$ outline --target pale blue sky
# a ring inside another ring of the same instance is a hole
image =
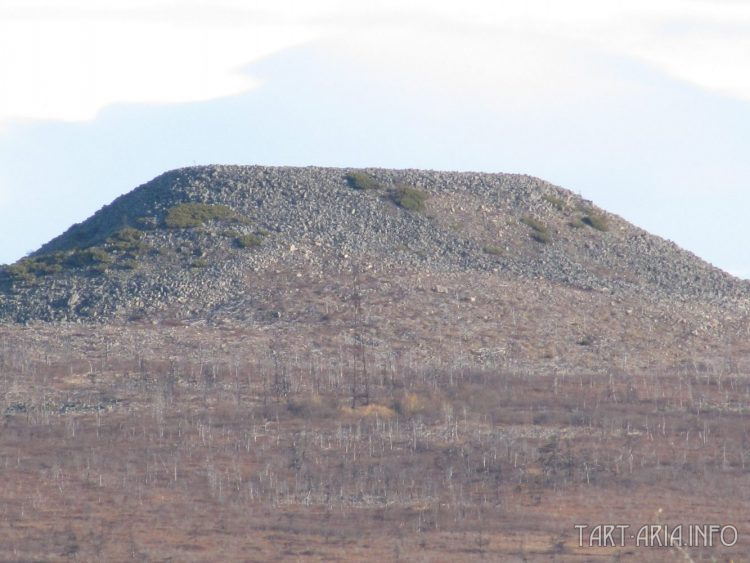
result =
[[[731,273],[750,278],[750,258],[744,249],[750,226],[744,215],[750,204],[750,159],[746,157],[750,127],[750,11],[744,3],[677,0],[627,3],[580,0],[564,3],[527,1],[444,3],[418,1],[367,3],[324,1],[245,2],[238,0],[176,3],[73,0],[0,2],[0,82],[13,85],[0,94],[0,262],[12,262],[120,195],[172,167],[207,163],[398,167],[531,173],[579,193],[642,227],[670,239]]]

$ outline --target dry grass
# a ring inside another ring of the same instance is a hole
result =
[[[750,409],[750,348],[747,343],[747,319],[692,302],[684,308],[537,283],[501,282],[489,275],[393,275],[387,282],[362,274],[362,324],[354,323],[348,279],[281,272],[272,280],[253,280],[266,297],[263,307],[283,313],[279,320],[243,324],[189,325],[179,319],[153,324],[0,327],[0,385],[4,415],[0,437],[0,461],[6,485],[0,494],[0,560],[269,560],[273,559],[348,560],[638,560],[682,558],[675,549],[580,548],[574,524],[629,523],[633,529],[658,517],[666,524],[731,523],[741,531],[738,547],[687,550],[692,558],[725,560],[750,551],[750,524],[746,516],[750,454],[744,421]],[[362,379],[357,342],[364,342],[370,403],[352,408],[352,373]],[[429,290],[435,283],[447,288],[444,294]]]
[[[628,560],[679,558],[677,551],[578,547],[574,524],[630,523],[633,528],[660,518],[664,523],[727,523],[740,528],[740,544],[733,549],[688,550],[695,561],[707,556],[725,559],[750,550],[747,506],[748,449],[743,420],[750,407],[750,381],[738,356],[734,368],[704,362],[658,369],[545,369],[546,361],[528,350],[528,363],[511,364],[435,356],[431,365],[392,350],[368,348],[371,404],[349,409],[349,349],[341,342],[306,352],[298,336],[276,331],[273,352],[251,329],[131,326],[1,328],[0,361],[5,414],[0,449],[5,482],[0,520],[0,555],[3,559],[88,560],[158,559],[197,560],[342,559],[563,560],[619,557]]]

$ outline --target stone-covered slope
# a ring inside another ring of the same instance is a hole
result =
[[[569,288],[641,295],[647,299],[744,303],[750,294],[750,284],[732,277],[674,245],[601,210],[568,191],[529,176],[408,170],[209,166],[170,171],[128,193],[42,247],[30,257],[0,271],[0,321],[109,320],[167,314],[182,318],[207,317],[273,284],[273,276],[293,272],[325,282],[326,277],[348,275],[355,268],[387,280],[390,272],[424,272],[436,276],[459,272],[484,272],[503,280],[544,280]]]

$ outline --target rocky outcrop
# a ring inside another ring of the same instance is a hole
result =
[[[568,191],[532,177],[519,175],[371,169],[363,170],[373,182],[369,189],[355,189],[347,169],[225,166],[205,166],[170,171],[128,193],[42,247],[28,259],[0,271],[0,321],[112,320],[166,314],[184,318],[205,317],[242,296],[261,303],[264,289],[273,285],[273,276],[291,272],[320,279],[362,269],[385,279],[391,271],[423,271],[435,275],[476,271],[505,280],[542,280],[572,288],[641,296],[648,299],[710,302],[745,307],[750,293],[750,285],[719,270],[672,243],[649,234]],[[423,210],[405,208],[393,194],[405,187],[428,194]],[[190,227],[169,219],[179,205],[185,204],[208,204],[192,217],[190,207],[183,208]]]

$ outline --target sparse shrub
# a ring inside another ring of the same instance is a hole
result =
[[[582,217],[581,222],[588,226],[600,231],[605,232],[609,230],[609,226],[607,221],[605,217],[598,214],[593,213]]]
[[[552,240],[549,234],[546,230],[544,231],[535,231],[531,233],[531,238],[537,242],[544,244],[548,243]]]
[[[404,395],[396,399],[393,404],[393,409],[399,414],[405,416],[412,416],[425,410],[425,400],[419,396],[413,393],[407,393]]]
[[[423,211],[425,206],[425,201],[429,198],[429,194],[420,189],[408,186],[398,186],[391,195],[392,201],[402,208],[413,211]]]
[[[191,269],[192,268],[203,268],[208,267],[209,264],[207,260],[202,258],[200,258],[193,260],[190,264]]]
[[[53,262],[35,261],[31,267],[31,268],[35,274],[40,276],[53,274],[62,271],[62,266],[58,263]]]
[[[21,261],[5,267],[4,272],[11,280],[16,281],[31,282],[37,277],[29,268],[27,263],[25,261]]]
[[[111,264],[109,263],[100,262],[100,263],[93,264],[90,269],[93,273],[97,274],[101,274],[107,271],[109,268]]]
[[[535,231],[543,231],[547,229],[541,222],[534,218],[530,216],[525,216],[520,219],[520,222],[531,228]]]
[[[240,248],[244,248],[260,246],[262,244],[263,238],[262,236],[255,234],[248,234],[246,235],[240,235],[235,238],[235,244]]]
[[[556,195],[552,194],[546,194],[543,198],[544,200],[558,210],[561,211],[565,210],[567,206],[566,201],[562,198]]]
[[[388,419],[394,417],[396,413],[393,409],[387,406],[379,404],[372,403],[367,405],[358,406],[354,408],[350,407],[342,407],[340,410],[342,414],[357,417],[376,417]]]
[[[116,233],[113,237],[116,240],[129,243],[136,243],[143,237],[143,233],[139,230],[131,227],[125,227]]]
[[[487,254],[494,256],[499,256],[503,254],[503,248],[500,246],[490,244],[492,245],[487,245],[483,247],[483,251]]]
[[[582,221],[581,219],[573,219],[567,223],[569,227],[576,229],[585,227],[586,226]]]
[[[144,233],[136,228],[127,227],[115,233],[106,241],[106,245],[107,249],[112,250],[135,253],[145,250],[146,246],[141,241]]]
[[[521,218],[521,222],[532,229],[531,237],[536,241],[545,244],[550,242],[551,238],[545,225],[536,219],[530,216],[525,216]]]
[[[136,219],[136,223],[143,229],[154,229],[158,226],[158,221],[156,217],[150,216],[144,216]]]
[[[346,175],[346,180],[350,187],[357,190],[369,190],[380,189],[381,187],[377,180],[370,175],[364,172],[351,172]]]
[[[98,270],[105,269],[112,262],[112,258],[106,250],[97,247],[76,250],[67,257],[65,263],[66,265],[74,268],[97,267]]]
[[[197,203],[183,203],[172,207],[168,212],[165,218],[165,223],[168,228],[192,228],[199,227],[209,221],[223,221],[240,220],[233,210],[225,205]]]
[[[72,239],[76,247],[82,248],[95,244],[97,240],[101,240],[102,233],[100,233],[99,227],[93,222],[86,223],[80,223],[73,225],[69,231]]]
[[[335,402],[331,397],[321,397],[320,395],[314,394],[313,396],[295,398],[287,400],[287,409],[292,415],[303,418],[331,418],[337,414],[337,410]]]

